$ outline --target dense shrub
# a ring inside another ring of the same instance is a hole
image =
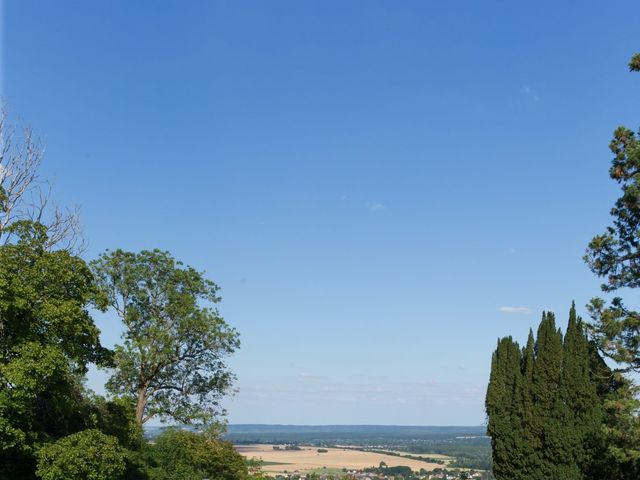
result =
[[[174,429],[169,429],[157,437],[154,444],[149,446],[149,475],[152,480],[189,480],[206,478],[220,480],[244,480],[248,477],[247,466],[244,458],[234,450],[232,444],[220,440],[206,434]]]
[[[115,480],[126,470],[125,459],[126,452],[120,447],[116,438],[92,429],[70,435],[44,447],[40,450],[37,470],[36,474],[44,480]]]

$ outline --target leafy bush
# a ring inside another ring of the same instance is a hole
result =
[[[219,480],[244,480],[248,477],[247,466],[244,458],[234,450],[232,444],[225,442],[206,434],[174,429],[170,429],[165,431],[156,438],[154,444],[149,446],[149,472],[151,480],[188,480],[209,478]]]
[[[40,450],[37,471],[37,475],[44,480],[112,480],[118,478],[125,470],[125,450],[120,447],[116,438],[104,434],[97,430],[90,429],[70,435],[44,447]]]

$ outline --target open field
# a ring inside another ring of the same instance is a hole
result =
[[[300,450],[274,450],[272,444],[253,444],[251,445],[236,445],[237,451],[249,459],[261,460],[265,462],[262,468],[265,473],[280,473],[285,471],[292,472],[297,470],[303,472],[313,471],[325,467],[329,469],[361,469],[369,467],[377,467],[381,462],[385,462],[388,466],[407,466],[416,471],[423,469],[430,470],[443,466],[434,463],[371,452],[337,448],[327,448],[328,452],[324,453],[317,453],[317,447],[302,446]]]

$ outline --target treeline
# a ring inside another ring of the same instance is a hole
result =
[[[229,425],[224,437],[235,443],[274,443],[278,444],[291,443],[311,444],[320,446],[347,445],[373,446],[380,445],[411,445],[415,443],[425,444],[431,442],[456,442],[458,437],[484,436],[486,432],[483,426],[454,427],[371,425],[335,425],[315,426],[293,425]]]
[[[491,451],[487,452],[485,448],[481,453],[473,454],[462,453],[459,455],[454,457],[454,460],[447,465],[451,467],[462,468],[476,469],[480,470],[491,471],[493,466]]]
[[[378,467],[372,467],[366,468],[362,471],[369,473],[381,474],[383,475],[406,478],[414,477],[414,472],[410,467],[406,466],[387,466],[384,462]]]
[[[448,466],[462,468],[469,468],[481,470],[490,470],[492,467],[492,457],[490,441],[488,437],[477,437],[479,438],[453,440],[446,442],[415,442],[411,444],[399,445],[392,446],[394,449],[416,454],[439,454],[454,457]]]

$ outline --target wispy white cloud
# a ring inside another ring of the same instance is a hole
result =
[[[369,201],[364,205],[372,211],[378,211],[386,209],[385,205],[379,202],[373,202]]]
[[[521,88],[519,92],[523,95],[531,99],[536,102],[540,101],[540,98],[536,91],[530,87],[526,85]]]
[[[508,314],[517,314],[528,315],[532,313],[532,309],[525,307],[523,307],[503,306],[499,308],[500,312]]]
[[[298,381],[313,382],[318,382],[326,380],[326,376],[320,375],[305,371],[300,371],[302,372],[298,372],[297,377],[298,377]]]

